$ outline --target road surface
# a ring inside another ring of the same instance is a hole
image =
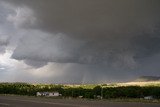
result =
[[[101,101],[97,101],[81,100],[77,100],[71,99],[73,100],[65,99],[58,99],[42,98],[27,97],[23,96],[8,96],[0,95],[0,107],[160,107],[160,104],[151,103],[153,104],[146,103],[130,102],[117,102]]]

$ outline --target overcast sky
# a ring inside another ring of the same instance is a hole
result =
[[[147,75],[156,76],[160,76],[160,1],[158,0],[0,0],[0,82],[14,82],[49,83],[98,83],[117,82],[130,81],[137,77]]]

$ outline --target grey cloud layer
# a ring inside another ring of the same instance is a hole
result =
[[[28,52],[35,53],[35,46],[38,52],[37,57],[32,54],[27,54],[24,49],[23,42],[17,47],[13,56],[26,57],[31,58],[35,57],[35,59],[52,61],[59,62],[76,62],[78,63],[82,61],[87,63],[91,62],[96,63],[104,63],[111,62],[115,60],[125,60],[126,54],[133,60],[132,57],[144,56],[148,54],[154,53],[156,51],[152,51],[153,46],[155,49],[153,50],[158,50],[159,46],[159,37],[157,36],[153,37],[155,30],[154,30],[159,22],[160,15],[158,14],[160,10],[159,6],[160,2],[158,1],[124,1],[105,1],[107,0],[97,1],[95,0],[91,2],[90,0],[86,1],[77,1],[71,0],[67,1],[63,1],[53,0],[55,1],[47,0],[44,4],[44,1],[32,1],[34,2],[26,1],[18,1],[13,3],[18,6],[18,5],[23,6],[25,5],[32,9],[36,18],[37,18],[40,23],[37,23],[37,26],[33,26],[46,32],[48,31],[52,34],[53,33],[60,32],[65,34],[65,39],[69,38],[71,41],[60,42],[64,40],[56,40],[54,33],[49,39],[48,37],[43,41],[39,41],[41,38],[33,34],[29,34],[35,36],[28,39],[25,39],[24,43],[28,41],[27,50]],[[73,39],[75,41],[83,41],[83,43],[72,43]],[[36,47],[36,44],[41,45],[41,47],[44,51]],[[29,43],[31,38],[34,42]],[[118,58],[122,56],[124,58]],[[130,43],[132,40],[133,44]],[[37,6],[33,5],[37,4]],[[152,34],[149,32],[153,32]],[[59,42],[57,43],[53,41]]]
[[[26,0],[5,0],[2,2],[8,3],[13,6],[14,6],[13,13],[7,16],[7,20],[11,23],[18,29],[23,29],[25,32],[20,40],[15,49],[13,53],[12,58],[19,60],[23,60],[27,64],[35,67],[36,68],[42,67],[50,62],[63,63],[74,63],[83,64],[87,66],[85,70],[87,74],[93,73],[98,75],[98,73],[107,75],[108,74],[112,75],[116,74],[118,75],[122,74],[122,75],[130,73],[130,75],[134,75],[143,74],[143,72],[147,72],[145,66],[149,64],[150,60],[154,63],[159,62],[159,59],[154,57],[158,57],[160,53],[160,13],[160,0],[129,0],[131,1],[125,0],[118,1],[116,0],[70,0],[36,0],[32,1]],[[149,67],[154,68],[159,68],[155,63]],[[71,73],[75,71],[76,67],[75,69],[72,65]],[[81,73],[77,71],[77,75]],[[155,71],[155,74],[158,74],[157,71]]]

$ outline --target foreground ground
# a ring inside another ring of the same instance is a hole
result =
[[[58,99],[42,98],[27,97],[23,96],[8,96],[0,95],[0,107],[160,107],[160,104],[152,103],[133,102],[119,102],[103,101],[94,101],[84,100],[80,100]]]

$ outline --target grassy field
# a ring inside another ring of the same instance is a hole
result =
[[[115,83],[101,84],[86,84],[78,85],[80,84],[74,85],[70,85],[72,84],[66,85],[63,86],[75,88],[80,87],[84,88],[85,89],[92,89],[96,87],[97,85],[101,86],[105,88],[106,87],[113,87],[128,86],[143,86],[141,87],[146,86],[160,86],[160,81],[152,81],[148,82],[133,82],[119,83]]]
[[[133,82],[121,83],[117,83],[118,86],[160,86],[160,81],[151,81],[149,82]]]

